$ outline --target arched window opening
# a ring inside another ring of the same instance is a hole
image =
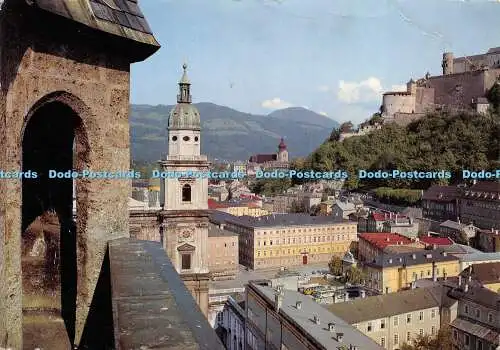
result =
[[[185,184],[182,188],[182,202],[191,202],[191,187],[189,184]]]

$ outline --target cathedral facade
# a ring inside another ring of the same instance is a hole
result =
[[[208,230],[209,224],[208,203],[208,178],[196,178],[192,176],[180,177],[162,178],[160,193],[160,204],[162,208],[160,215],[162,243],[174,266],[200,307],[201,311],[206,315],[208,314],[208,283],[209,279],[208,260]],[[191,103],[190,84],[186,71],[187,65],[183,64],[184,73],[179,83],[179,94],[177,98],[177,105],[171,110],[168,121],[168,154],[165,160],[160,161],[160,167],[163,172],[208,172],[210,164],[205,155],[201,155],[200,143],[201,131],[200,115],[196,107]]]

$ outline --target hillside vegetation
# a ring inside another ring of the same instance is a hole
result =
[[[201,145],[202,153],[208,155],[211,159],[232,160],[247,160],[253,153],[275,153],[281,137],[284,137],[288,146],[290,157],[306,156],[320,145],[329,135],[331,130],[339,125],[336,121],[303,108],[288,108],[276,111],[266,115],[254,115],[240,112],[230,108],[210,103],[197,103],[196,106],[199,110],[202,124]],[[130,116],[131,151],[133,161],[141,163],[150,163],[158,160],[167,152],[166,131],[169,113],[173,106],[131,105]]]
[[[346,169],[351,175],[346,184],[349,189],[369,189],[380,187],[426,189],[431,183],[454,183],[462,178],[461,169],[477,170],[498,168],[500,163],[500,115],[497,101],[493,106],[491,113],[484,115],[465,112],[457,114],[442,113],[433,113],[404,127],[393,124],[384,125],[382,129],[363,136],[349,138],[340,143],[337,139],[338,130],[334,130],[331,138],[310,155],[303,166],[323,171],[338,169]],[[376,170],[382,169],[408,171],[429,171],[446,170],[452,172],[452,178],[441,180],[358,180],[357,175],[359,169]],[[498,97],[500,88],[493,95]]]

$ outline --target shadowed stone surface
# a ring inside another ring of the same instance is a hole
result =
[[[117,350],[134,349],[189,349],[214,350],[225,349],[196,303],[191,294],[186,288],[163,249],[160,243],[123,238],[112,241],[109,245],[113,315],[115,331],[115,345]]]

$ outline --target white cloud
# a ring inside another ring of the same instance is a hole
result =
[[[403,92],[407,91],[407,86],[403,84],[395,84],[397,85],[392,85],[391,90],[392,91],[397,92],[401,91]]]
[[[261,105],[263,108],[270,109],[282,109],[287,108],[292,106],[292,104],[288,102],[282,100],[278,97],[275,97],[275,98],[263,101]]]
[[[322,92],[326,92],[330,91],[330,87],[326,85],[320,85],[322,86],[318,86],[318,91]]]
[[[320,111],[319,114],[324,116],[328,116],[328,114],[326,112],[322,111]]]
[[[343,80],[339,81],[339,89],[337,95],[338,99],[344,102],[348,103],[363,102],[367,102],[378,101],[383,91],[383,88],[381,82],[378,78],[374,77],[369,77],[369,78],[360,82],[347,82]]]

